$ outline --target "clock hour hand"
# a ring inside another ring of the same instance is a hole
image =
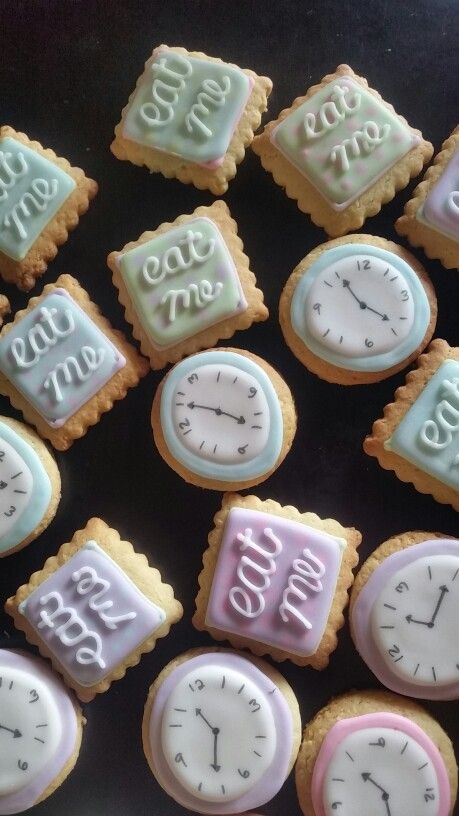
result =
[[[245,424],[245,419],[242,415],[236,416],[230,413],[224,411],[219,407],[214,407],[197,404],[193,401],[192,401],[186,405],[190,410],[199,409],[204,410],[208,410],[214,412],[218,416],[226,416],[235,420],[239,424]]]
[[[436,618],[440,609],[442,603],[446,595],[449,591],[447,587],[444,585],[439,587],[440,593],[436,606],[430,621],[423,621],[415,619],[411,614],[407,615],[406,619],[408,623],[414,623],[432,628],[434,627]]]
[[[361,774],[364,783],[368,781],[372,784],[379,790],[381,791],[381,797],[385,804],[387,816],[391,816],[391,813],[389,805],[389,793],[381,786],[371,777],[371,773],[365,772]]]
[[[22,733],[17,729],[12,729],[0,724],[0,730],[4,730],[10,732],[13,736],[13,738],[17,738],[22,737]]]
[[[371,307],[365,302],[361,300],[357,296],[352,289],[350,285],[350,281],[344,278],[342,282],[343,283],[343,287],[347,289],[353,297],[358,303],[361,309],[370,311],[381,317],[383,321],[389,320],[387,314],[383,314]]]
[[[213,745],[213,761],[210,765],[217,773],[221,767],[217,761],[217,757],[218,737],[220,732],[220,728],[213,727],[203,714],[200,708],[196,708],[195,711],[196,716],[201,718],[206,724],[212,732],[214,740]]]

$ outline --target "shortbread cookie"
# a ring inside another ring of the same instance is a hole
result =
[[[445,732],[432,716],[416,703],[387,692],[370,690],[344,694],[327,704],[305,728],[296,768],[296,787],[301,808],[305,816],[399,816],[448,816],[453,813],[457,792],[457,767],[452,743]]]
[[[155,49],[149,58],[116,128],[111,150],[118,159],[128,160],[137,165],[146,165],[151,171],[160,172],[167,178],[174,177],[185,183],[191,183],[199,189],[207,189],[219,196],[227,190],[229,181],[236,175],[236,166],[243,160],[246,148],[253,140],[254,132],[260,125],[262,113],[267,109],[267,99],[272,89],[272,81],[266,77],[259,76],[250,69],[244,69],[198,52],[188,52],[185,48],[162,45]]]
[[[256,497],[228,493],[223,498],[222,509],[215,515],[214,526],[209,535],[209,548],[205,551],[193,623],[198,630],[206,630],[217,640],[227,639],[237,648],[245,647],[258,655],[268,654],[276,661],[288,659],[300,666],[310,665],[317,669],[325,669],[337,644],[337,632],[344,624],[343,611],[348,601],[348,592],[353,580],[352,570],[358,562],[357,549],[361,540],[361,534],[353,528],[346,528],[333,519],[323,520],[313,513],[301,513],[292,506],[283,507],[273,500],[262,501]]]
[[[443,144],[432,165],[427,171],[423,181],[415,188],[412,199],[405,205],[405,212],[397,221],[395,226],[398,233],[407,237],[411,244],[416,247],[422,246],[428,258],[438,258],[446,268],[459,268],[459,125]]]
[[[45,662],[24,652],[1,649],[0,654],[0,703],[2,735],[0,741],[0,814],[12,814],[21,813],[50,796],[64,781],[73,769],[79,754],[85,720],[77,702]]]
[[[55,515],[61,497],[61,482],[59,470],[53,457],[46,446],[34,431],[22,423],[0,415],[0,558],[24,547],[39,536],[50,524]]]
[[[38,141],[32,141],[23,133],[18,133],[9,126],[0,127],[0,274],[5,281],[16,284],[20,289],[27,291],[33,287],[37,278],[45,272],[49,261],[55,257],[59,246],[67,241],[68,233],[78,225],[80,215],[86,213],[90,202],[97,192],[97,183],[86,176],[80,168],[71,166],[67,160],[58,156],[50,149],[45,149]]]
[[[171,626],[182,618],[182,606],[174,597],[172,586],[162,583],[159,571],[149,567],[146,557],[135,552],[131,543],[121,540],[117,531],[108,527],[100,518],[89,519],[85,528],[76,532],[70,542],[62,545],[57,554],[46,561],[42,570],[33,574],[28,584],[24,585],[6,602],[5,609],[13,617],[16,627],[24,632],[28,640],[39,648],[42,655],[50,658],[54,668],[62,674],[67,684],[73,688],[81,700],[90,701],[96,694],[107,691],[113,681],[122,678],[128,668],[137,664],[143,654],[152,650],[157,639],[167,636]]]
[[[312,86],[304,96],[298,98],[273,121],[266,126],[263,133],[255,138],[252,149],[260,156],[264,168],[272,174],[275,182],[285,189],[287,195],[297,201],[299,209],[310,215],[315,224],[323,227],[330,236],[335,237],[360,228],[368,217],[374,215],[419,173],[432,155],[433,146],[423,139],[420,131],[414,129],[359,76],[348,65],[339,65],[335,73],[325,76],[319,85]]]
[[[384,418],[375,421],[371,434],[365,439],[364,449],[368,454],[376,457],[383,468],[394,471],[403,482],[411,482],[419,492],[430,494],[440,503],[453,505],[454,509],[459,510],[459,392],[459,348],[452,348],[443,340],[437,339],[432,342],[425,353],[419,357],[416,370],[409,372],[406,378],[406,385],[397,389],[394,402],[384,408]]]
[[[272,799],[283,785],[295,762],[301,738],[301,723],[298,703],[292,689],[282,675],[265,662],[231,650],[215,649],[194,649],[179,656],[165,667],[150,688],[143,717],[143,746],[151,771],[165,791],[185,808],[204,814],[236,814],[261,805]]]
[[[434,288],[422,265],[405,249],[383,238],[361,234],[338,239],[319,245],[301,261],[287,281],[280,300],[280,323],[286,342],[298,359],[311,371],[327,381],[347,385],[372,383],[387,378],[406,366],[418,356],[429,342],[435,329],[437,314],[437,302]]]
[[[456,642],[459,613],[459,541],[438,533],[408,532],[393,537],[376,549],[362,567],[356,579],[351,598],[351,632],[357,649],[366,663],[382,683],[392,690],[408,696],[437,700],[459,699],[459,684],[458,659],[452,646]]]
[[[280,465],[290,449],[296,430],[296,414],[292,396],[287,384],[271,366],[259,357],[246,351],[230,348],[219,348],[194,355],[177,364],[160,383],[154,398],[151,418],[155,443],[162,457],[185,480],[198,486],[216,490],[241,489],[260,483],[269,477]]]
[[[97,423],[101,415],[112,408],[114,401],[124,398],[129,388],[137,385],[140,378],[149,371],[148,364],[126,340],[121,332],[114,330],[76,280],[68,275],[61,275],[55,283],[45,286],[41,296],[31,299],[26,309],[17,313],[13,322],[5,326],[0,335],[0,393],[9,397],[12,404],[24,414],[25,419],[36,427],[40,435],[50,440],[53,446],[59,450],[67,450],[74,440],[84,435],[89,427]]]
[[[119,299],[125,309],[126,320],[133,326],[133,335],[140,341],[142,353],[149,358],[152,369],[159,369],[201,349],[212,347],[221,339],[231,337],[236,330],[249,328],[252,323],[268,319],[268,311],[263,302],[263,294],[256,286],[256,279],[249,267],[249,260],[243,252],[243,244],[237,234],[237,226],[224,202],[219,200],[209,207],[200,206],[190,215],[182,215],[172,223],[164,223],[154,231],[143,233],[137,241],[128,243],[121,251],[109,253],[108,264],[113,274],[113,282],[119,292]]]

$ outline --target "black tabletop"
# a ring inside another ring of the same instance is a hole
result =
[[[80,166],[101,185],[89,211],[47,271],[42,283],[52,282],[64,271],[76,277],[116,327],[130,334],[106,265],[106,255],[142,233],[212,200],[212,195],[115,159],[109,150],[113,129],[153,47],[162,42],[208,53],[271,77],[274,85],[266,121],[341,63],[346,62],[430,140],[437,150],[459,120],[458,51],[459,32],[457,0],[304,0],[246,0],[2,0],[0,36],[0,119]],[[210,636],[196,632],[191,624],[201,558],[221,495],[187,485],[166,465],[154,447],[150,424],[151,401],[163,373],[152,373],[66,453],[56,454],[63,480],[63,497],[55,520],[37,542],[0,563],[1,596],[7,597],[91,516],[101,516],[159,568],[184,605],[184,619],[125,678],[84,708],[87,720],[81,754],[74,772],[52,797],[35,809],[36,816],[105,816],[177,816],[185,812],[155,783],[142,753],[140,726],[148,687],[165,663],[189,647],[213,645]],[[390,535],[414,528],[459,535],[456,513],[399,481],[362,452],[362,439],[404,378],[403,373],[375,385],[348,388],[327,384],[306,371],[285,346],[277,319],[279,294],[294,265],[327,236],[282,193],[250,150],[225,195],[271,313],[269,321],[237,335],[228,343],[254,352],[274,364],[292,388],[300,422],[292,450],[279,470],[253,493],[358,527],[363,533],[361,560]],[[320,673],[285,663],[280,667],[299,698],[304,724],[332,696],[352,688],[376,688],[377,682],[354,650],[346,624],[328,669]],[[439,311],[436,335],[459,345],[458,316],[459,275],[415,252],[428,270],[437,291]],[[366,221],[364,232],[399,241],[393,226],[413,188],[414,181],[375,217]],[[300,813],[292,775],[274,801],[259,810],[268,816]],[[436,703],[428,706],[459,747],[458,703]],[[3,285],[14,310],[25,307],[28,296]],[[0,627],[15,645],[24,643],[3,614]],[[6,399],[0,400],[0,413],[17,416]],[[41,293],[41,280],[31,294]]]

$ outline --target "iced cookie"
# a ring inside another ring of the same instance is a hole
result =
[[[44,443],[32,429],[13,419],[0,416],[0,558],[24,547],[39,536],[51,522],[55,515],[61,497],[61,480],[56,462]]]
[[[0,335],[0,393],[9,397],[12,404],[22,412],[26,420],[35,426],[42,437],[48,438],[56,449],[65,450],[99,420],[101,415],[112,408],[114,401],[124,398],[129,388],[137,385],[140,378],[148,372],[148,364],[126,340],[121,332],[114,330],[77,281],[69,275],[61,275],[55,283],[45,286],[41,296],[31,299],[26,309],[17,313],[13,321],[4,327]]]
[[[457,791],[457,766],[451,741],[434,718],[416,703],[389,693],[371,690],[344,694],[327,704],[305,728],[296,767],[296,787],[301,808],[305,816],[400,816],[450,816],[453,812]]]
[[[0,815],[20,813],[43,801],[59,787],[73,769],[78,758],[82,737],[82,730],[85,723],[80,707],[61,681],[42,660],[22,652],[2,649],[0,653]]]
[[[154,398],[151,417],[155,443],[163,459],[185,480],[198,486],[217,490],[242,489],[259,483],[268,478],[281,463],[290,449],[296,430],[296,414],[292,396],[287,384],[269,364],[250,352],[229,348],[222,348],[196,354],[177,364],[160,383]]]
[[[70,542],[62,545],[57,554],[46,561],[42,570],[34,573],[27,584],[20,587],[6,603],[5,610],[13,617],[16,627],[24,632],[28,640],[39,648],[42,655],[51,659],[54,668],[62,674],[67,684],[73,688],[81,700],[90,701],[96,694],[107,691],[113,681],[122,678],[128,668],[137,664],[143,654],[152,650],[157,639],[167,636],[171,626],[182,618],[182,605],[175,599],[171,586],[162,583],[159,571],[149,566],[145,556],[135,552],[131,544],[121,540],[117,531],[108,527],[102,520],[94,518],[89,520],[85,528],[76,532]]]
[[[406,385],[397,389],[394,402],[384,408],[384,417],[374,423],[371,435],[367,436],[364,442],[364,449],[368,454],[376,457],[383,468],[394,471],[401,481],[411,482],[419,492],[430,494],[440,503],[453,505],[454,509],[459,510],[459,435],[459,349],[450,347],[444,340],[437,339],[431,343],[426,353],[419,357],[416,370],[409,372],[406,378]]]
[[[285,189],[287,195],[297,201],[299,209],[306,213],[333,238],[360,228],[368,217],[374,215],[418,174],[432,155],[433,146],[423,139],[420,131],[414,129],[359,76],[348,65],[339,65],[335,73],[325,76],[322,81],[293,102],[291,107],[282,111],[277,120],[270,122],[253,143],[253,150],[260,156],[264,168],[272,174],[275,182]]]
[[[397,232],[406,237],[414,247],[422,247],[429,258],[439,259],[446,268],[459,268],[459,125],[443,144],[442,149],[436,156],[433,164],[427,171],[423,180],[414,190],[413,197],[405,206],[405,212],[397,221],[395,225]]]
[[[392,690],[408,696],[437,700],[459,699],[459,680],[458,659],[454,652],[459,614],[459,541],[437,533],[409,532],[392,537],[376,549],[362,567],[356,579],[351,598],[351,632],[357,649],[366,663],[382,683]]]
[[[250,69],[244,69],[198,52],[188,52],[185,48],[162,45],[154,50],[145,67],[115,129],[115,138],[110,148],[118,159],[128,160],[137,165],[146,165],[151,171],[160,172],[167,178],[174,177],[185,183],[191,183],[199,189],[207,189],[219,196],[227,190],[229,181],[236,175],[236,166],[243,160],[246,148],[253,140],[254,132],[260,125],[262,113],[267,109],[267,99],[272,89],[272,81],[266,77],[259,76]]]
[[[143,354],[148,357],[152,368],[159,369],[201,349],[212,347],[221,339],[231,337],[236,330],[249,328],[253,323],[267,319],[268,311],[263,303],[263,293],[257,288],[254,274],[250,271],[248,258],[243,252],[243,244],[237,234],[237,226],[224,202],[219,201],[208,207],[199,207],[190,215],[182,215],[172,223],[164,223],[154,231],[143,233],[137,241],[128,243],[121,251],[109,253],[108,262],[127,320],[133,327],[133,335],[140,341]]]
[[[209,535],[209,548],[205,551],[193,623],[198,630],[206,630],[217,640],[227,639],[237,648],[247,648],[258,655],[268,654],[276,661],[288,659],[300,666],[309,665],[317,669],[325,669],[337,644],[337,632],[344,624],[343,611],[348,601],[348,592],[353,580],[352,570],[358,562],[357,549],[361,540],[361,534],[353,528],[346,528],[333,519],[323,520],[313,513],[301,513],[292,506],[283,507],[273,500],[262,501],[256,497],[228,493],[223,498],[222,509],[215,515],[214,526]]]
[[[236,814],[258,807],[272,799],[283,785],[295,762],[301,738],[301,722],[297,700],[291,688],[281,674],[263,661],[230,650],[214,649],[195,649],[181,655],[166,666],[151,686],[145,707],[143,723],[143,746],[151,771],[165,791],[185,808],[204,814]]]
[[[37,278],[45,272],[49,261],[55,257],[59,246],[67,241],[68,233],[78,225],[80,215],[86,213],[90,202],[97,192],[97,183],[87,177],[80,168],[71,166],[67,160],[58,156],[50,149],[45,149],[38,141],[32,141],[23,133],[18,133],[9,126],[0,127],[0,274],[5,281],[16,284],[20,289],[27,291],[33,287]]]
[[[311,371],[327,381],[347,385],[373,383],[388,377],[405,367],[419,355],[431,339],[436,324],[437,306],[435,291],[422,265],[405,249],[383,238],[361,234],[338,239],[319,245],[300,262],[288,280],[281,296],[279,309],[280,323],[286,342],[298,359]]]

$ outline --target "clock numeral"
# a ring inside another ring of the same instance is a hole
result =
[[[395,589],[395,591],[401,594],[406,591],[409,591],[409,587],[407,583],[405,582],[400,582]]]
[[[249,393],[248,398],[250,399],[255,397],[258,389],[252,386],[252,387],[249,388]]]
[[[7,487],[7,483],[2,480],[0,480],[0,489],[5,489],[3,488]]]
[[[201,691],[205,686],[204,682],[200,679],[199,678],[192,682],[194,683],[189,683],[189,686],[192,691],[195,691],[195,686],[198,691]]]
[[[369,746],[381,747],[385,747],[385,745],[386,743],[384,738],[380,737],[376,742],[371,742],[370,741]]]
[[[316,311],[317,311],[318,315],[320,315],[321,305],[322,304],[318,302],[313,305],[313,310]]]
[[[238,447],[238,453],[242,455],[245,454],[246,450],[248,446],[248,443],[243,446]]]
[[[31,698],[29,701],[29,703],[33,703],[39,700],[39,696],[36,690],[34,689],[33,689],[29,691],[29,696],[30,694]]]
[[[425,802],[432,801],[436,800],[435,799],[435,794],[428,791],[430,790],[428,788],[426,792],[424,795]]]
[[[408,301],[409,299],[409,294],[407,290],[406,289],[402,289],[404,290],[401,290],[402,300],[404,302]]]
[[[25,771],[28,769],[28,763],[19,759],[17,765],[20,770]]]
[[[181,763],[186,767],[188,767],[183,757],[183,754],[179,752],[175,755],[175,759],[174,757],[176,763]]]
[[[8,511],[5,511],[4,514],[7,517],[11,517],[16,511],[16,507],[12,505],[11,505]]]
[[[367,270],[371,268],[369,260],[366,260],[362,261],[362,267],[361,264],[358,260],[357,263],[357,267],[360,272],[363,267],[363,270]]]
[[[5,453],[4,451],[0,451],[0,462],[3,462],[4,456],[5,458]]]
[[[249,701],[249,706],[251,706],[252,713],[255,713],[260,710],[261,707],[259,703],[254,698]]]
[[[371,348],[374,346],[374,342],[370,339],[369,338],[365,338],[365,345],[367,348]]]
[[[188,418],[185,418],[185,420],[179,423],[179,428],[183,430],[184,429],[190,426],[190,422]]]
[[[199,378],[197,373],[192,373],[187,379],[189,384],[191,384],[196,381],[198,381]]]
[[[247,779],[250,775],[250,774],[249,770],[240,771],[242,770],[238,768],[238,772],[241,777],[245,779]]]
[[[398,645],[394,644],[393,644],[392,648],[389,649],[388,652],[389,655],[394,658],[398,655],[400,654],[400,649]]]
[[[331,806],[333,810],[337,810],[338,807],[342,805],[342,802],[340,801],[334,801]]]

